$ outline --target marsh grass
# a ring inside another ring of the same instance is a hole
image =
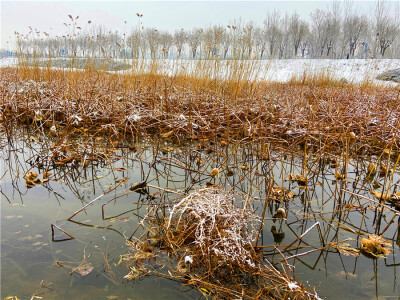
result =
[[[218,137],[227,139],[236,138],[278,139],[287,143],[312,144],[319,147],[345,146],[351,133],[350,143],[357,146],[357,150],[387,148],[388,143],[398,149],[399,121],[399,89],[375,86],[371,84],[351,84],[338,80],[334,80],[327,75],[311,76],[304,74],[302,78],[292,80],[288,83],[272,83],[253,80],[259,70],[256,63],[231,62],[226,80],[215,75],[227,69],[216,62],[196,61],[194,71],[182,65],[175,75],[167,76],[162,68],[170,68],[157,61],[136,61],[135,72],[123,73],[112,73],[88,67],[83,70],[57,69],[49,67],[31,67],[24,65],[14,68],[1,68],[1,116],[4,125],[18,122],[38,127],[55,126],[63,130],[74,130],[77,124],[73,124],[76,117],[80,118],[79,126],[95,131],[111,128],[120,135],[143,135],[173,131],[176,138],[195,137],[203,138]]]

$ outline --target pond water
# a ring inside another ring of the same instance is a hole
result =
[[[270,180],[274,179],[273,186],[284,186],[296,195],[290,201],[269,201],[259,246],[277,245],[286,257],[298,255],[288,260],[293,265],[297,280],[305,285],[314,287],[320,297],[331,299],[370,299],[397,298],[400,293],[400,285],[397,275],[400,270],[399,219],[388,206],[378,210],[376,203],[348,193],[344,190],[379,201],[368,191],[381,189],[390,183],[392,193],[400,179],[398,170],[391,176],[366,179],[366,171],[369,161],[377,162],[378,157],[366,157],[349,159],[347,181],[337,180],[331,162],[319,159],[319,153],[310,153],[305,157],[298,151],[271,150],[268,160],[259,158],[259,150],[266,147],[251,143],[223,147],[218,143],[203,142],[199,148],[198,142],[178,144],[167,140],[155,141],[148,140],[120,142],[117,148],[110,147],[105,138],[91,139],[92,143],[78,142],[72,149],[63,149],[59,139],[41,134],[32,135],[25,133],[14,133],[12,140],[2,142],[1,163],[1,297],[17,296],[21,299],[29,299],[34,295],[48,299],[197,299],[203,297],[201,293],[173,281],[160,278],[148,277],[143,280],[129,281],[123,278],[129,271],[124,263],[118,264],[120,256],[129,252],[125,240],[131,236],[153,203],[181,199],[182,195],[203,187],[210,182],[244,195],[251,195],[255,213],[262,214]],[[304,255],[299,255],[326,246],[331,242],[347,241],[354,248],[360,247],[361,234],[379,234],[392,242],[391,253],[384,258],[373,258],[362,254],[357,257],[340,254],[336,249],[327,247]],[[36,171],[41,179],[47,166],[51,174],[48,182],[28,188],[24,177],[28,171]],[[76,151],[81,161],[55,164],[49,160],[54,156],[55,148],[66,154]],[[304,174],[307,170],[308,188],[301,188],[296,182],[285,180],[289,174]],[[275,247],[264,247],[265,258],[277,263],[283,259]],[[147,181],[150,196],[128,190],[133,183]],[[285,207],[287,214],[287,221],[272,220],[272,216],[279,207]],[[90,268],[90,273],[82,277],[76,268],[84,261]],[[220,177],[212,179],[208,173],[216,166],[220,169]],[[290,247],[290,252],[278,245],[290,245],[303,233],[303,238],[292,245],[305,247]],[[344,161],[338,153],[335,157],[338,170],[342,170]],[[95,202],[69,220],[72,215],[98,196]],[[395,161],[387,159],[392,169]],[[138,230],[134,235],[139,237],[143,230]],[[52,237],[52,224],[56,226]],[[58,229],[69,234],[73,239]]]

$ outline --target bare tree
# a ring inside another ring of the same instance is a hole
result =
[[[178,55],[180,58],[183,47],[183,46],[186,41],[187,35],[183,28],[179,30],[177,30],[175,31],[173,39],[174,45],[176,46]]]
[[[231,51],[232,57],[236,59],[240,58],[240,46],[241,32],[242,24],[241,26],[242,20],[240,19],[236,19],[227,26],[227,33],[229,37]]]
[[[347,40],[349,48],[349,55],[353,57],[355,56],[355,52],[358,44],[360,42],[360,38],[365,38],[367,33],[368,23],[365,16],[358,16],[353,14],[346,17],[344,21],[343,27],[344,35]]]
[[[252,54],[254,42],[254,38],[255,26],[254,22],[251,21],[247,23],[243,29],[243,33],[242,37],[244,48],[243,50],[247,52],[246,54],[248,59],[250,59]]]
[[[222,46],[225,29],[221,26],[216,26],[216,25],[212,27],[211,27],[206,30],[205,31],[202,37],[203,37],[203,42],[205,47],[207,57],[212,57],[216,55],[218,55],[220,46]]]
[[[192,58],[195,58],[197,53],[197,50],[201,42],[202,35],[203,33],[203,29],[195,28],[189,33],[188,38],[188,40],[190,49],[192,56]]]
[[[229,30],[225,30],[223,33],[222,42],[223,58],[226,59],[228,54],[229,49],[232,45],[232,37]],[[230,29],[230,27],[228,24],[228,29]]]
[[[281,19],[280,14],[277,10],[272,13],[268,13],[268,15],[265,21],[264,22],[265,30],[267,38],[270,58],[274,58],[279,47],[282,36],[282,32],[280,28],[280,21]]]
[[[290,45],[289,44],[289,18],[287,13],[285,13],[285,15],[281,23],[281,37],[279,45],[279,58],[281,59],[286,58],[284,59],[288,58]]]
[[[298,50],[300,46],[305,39],[309,32],[308,23],[300,19],[298,14],[294,13],[291,17],[289,22],[289,35],[291,39],[294,49],[294,54],[296,58],[298,54]],[[304,50],[303,52],[303,57],[304,55]]]
[[[173,37],[168,31],[164,31],[159,34],[159,38],[162,49],[163,56],[164,58],[168,58],[169,52],[171,47],[173,43]]]
[[[258,26],[255,30],[254,36],[256,49],[257,53],[259,53],[259,59],[263,59],[264,51],[265,53],[266,49],[267,43],[265,30],[259,27]]]
[[[141,37],[138,30],[137,29],[133,29],[131,33],[128,36],[126,42],[128,49],[130,49],[131,55],[133,59],[135,59],[139,58],[140,51],[139,49],[140,41]]]
[[[159,47],[160,41],[160,35],[157,29],[153,28],[146,28],[144,32],[144,35],[147,41],[147,44],[149,48],[150,52],[150,56],[152,59],[156,58],[156,55]]]
[[[78,55],[96,57],[126,57],[127,53],[131,58],[159,57],[162,49],[161,57],[168,58],[172,44],[176,47],[177,56],[181,57],[187,48],[189,57],[193,58],[205,56],[209,58],[221,57],[225,59],[229,57],[237,59],[289,58],[293,57],[326,58],[365,57],[371,53],[373,57],[400,57],[400,3],[394,6],[385,0],[379,0],[369,19],[357,11],[352,0],[341,2],[334,0],[328,10],[318,9],[311,13],[309,21],[301,20],[297,13],[282,16],[278,11],[269,12],[261,28],[252,21],[244,24],[241,19],[232,20],[227,27],[211,26],[207,29],[195,28],[190,31],[176,30],[173,34],[153,28],[144,28],[142,22],[142,14],[137,13],[138,22],[130,34],[126,35],[124,22],[123,35],[117,31],[109,31],[100,26],[81,30],[77,17],[68,16],[69,20],[65,24],[65,34],[53,37],[46,33],[31,28],[27,34],[16,34],[17,48],[22,55],[49,56],[60,55],[74,57]]]
[[[390,3],[384,1],[378,0],[376,5],[375,12],[375,22],[376,40],[381,56],[384,57],[386,51],[392,44],[395,39],[399,34],[400,30],[399,29],[400,23],[399,25],[398,20],[396,25],[396,18],[390,18]]]

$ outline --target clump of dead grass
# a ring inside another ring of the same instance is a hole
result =
[[[242,202],[244,209],[233,204],[237,202],[233,194],[220,189],[211,188],[197,191],[187,196],[173,206],[168,217],[160,219],[156,211],[152,214],[148,214],[142,222],[143,227],[148,228],[148,233],[135,240],[131,243],[132,252],[124,257],[131,271],[125,278],[130,279],[135,279],[150,275],[155,275],[177,280],[217,299],[222,299],[240,297],[248,299],[285,299],[289,298],[310,299],[317,297],[295,281],[290,274],[290,267],[285,266],[289,272],[279,271],[253,249],[253,244],[257,238],[259,226],[261,221],[247,205],[247,201]]]
[[[223,193],[217,190],[210,189],[206,189],[191,194],[173,206],[166,230],[167,238],[171,241],[177,238],[179,243],[183,232],[188,233],[187,238],[195,246],[196,250],[200,250],[201,256],[216,256],[220,262],[254,266],[252,260],[251,247],[257,236],[257,229],[259,228],[260,218],[253,214],[251,211],[237,208],[232,205],[234,201],[233,194]]]

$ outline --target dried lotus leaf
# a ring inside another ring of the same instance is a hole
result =
[[[374,241],[381,245],[390,247],[392,246],[392,242],[386,239],[381,236],[375,235],[376,234],[372,234],[368,236],[371,241]]]
[[[219,172],[218,168],[214,168],[210,173],[211,177],[215,178],[218,177],[219,173]]]
[[[92,264],[91,263],[83,262],[77,267],[72,269],[72,272],[69,274],[75,273],[73,272],[78,272],[81,276],[85,276],[92,272],[94,268]]]
[[[391,249],[389,248],[382,247],[380,244],[384,245],[391,246],[391,242],[387,240],[380,236],[374,235],[370,235],[369,238],[370,239],[362,238],[361,243],[361,249],[367,253],[376,256],[382,255],[385,256],[391,253]]]
[[[340,251],[338,252],[347,256],[351,256],[358,257],[360,254],[360,250],[352,247],[347,243],[340,244],[336,243],[331,243],[331,245],[330,246]]]
[[[371,254],[375,254],[377,251],[378,243],[375,241],[369,240],[371,239],[362,238],[361,243],[361,249],[366,252]]]

